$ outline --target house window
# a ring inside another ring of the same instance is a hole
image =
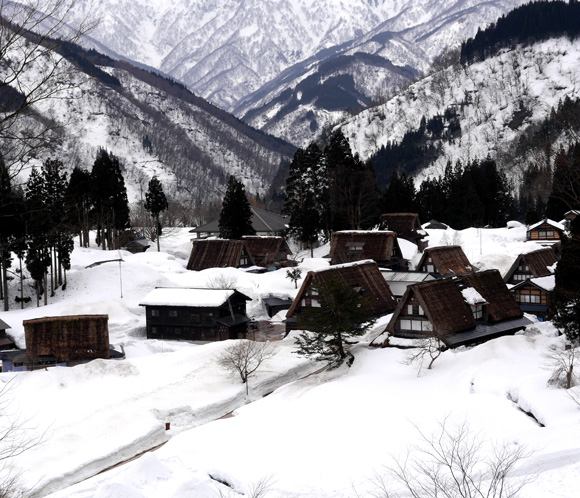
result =
[[[178,311],[176,310],[169,310],[169,317],[174,318],[176,318],[178,315]]]
[[[418,320],[400,319],[400,329],[403,330],[421,331],[426,332],[430,332],[434,330],[430,321],[422,320]]]
[[[348,248],[350,252],[359,252],[363,250],[363,244],[359,244],[355,243],[354,244],[349,246],[349,248]]]
[[[160,315],[160,310],[158,309],[151,309],[151,317],[159,317]]]
[[[411,315],[415,314],[413,312],[413,305],[411,304],[410,303],[407,307],[407,314]]]
[[[424,311],[420,305],[418,305],[418,313],[419,315],[423,315],[425,314]]]
[[[471,305],[471,308],[474,319],[479,319],[483,318],[483,305]]]
[[[193,323],[201,323],[201,318],[199,313],[191,313],[190,316],[190,321]]]
[[[151,327],[151,333],[152,335],[156,335],[159,334],[159,330],[158,327]]]
[[[546,304],[546,299],[544,295],[537,289],[521,289],[516,295],[516,299],[519,303],[540,304]]]
[[[313,298],[311,300],[311,306],[314,307],[319,307],[321,306],[318,300]]]
[[[513,280],[516,281],[524,281],[528,277],[527,275],[519,274],[514,274],[513,276]]]
[[[174,328],[174,334],[177,335],[182,335],[183,331],[182,328],[178,327]]]
[[[529,266],[527,264],[523,264],[523,263],[519,265],[518,269],[521,271],[529,271]]]
[[[429,272],[434,272],[435,270],[435,269],[433,264],[427,264],[426,267],[426,271]]]

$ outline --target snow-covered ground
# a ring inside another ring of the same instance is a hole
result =
[[[435,363],[433,369],[417,375],[417,368],[404,363],[405,351],[397,349],[369,349],[366,344],[388,323],[385,317],[354,351],[354,366],[314,374],[322,365],[293,354],[293,337],[273,343],[277,354],[250,379],[249,397],[239,379],[217,366],[216,358],[230,342],[204,344],[146,340],[144,310],[138,302],[156,286],[203,286],[222,273],[237,279],[237,289],[253,298],[248,309],[252,317],[265,318],[260,295],[294,296],[297,291],[283,270],[264,274],[250,274],[234,269],[214,269],[196,273],[185,270],[190,244],[188,230],[176,230],[164,237],[160,254],[152,248],[140,255],[76,248],[66,291],[58,290],[48,307],[34,307],[0,314],[23,347],[22,319],[78,313],[109,313],[110,343],[125,346],[127,360],[98,360],[81,366],[0,375],[1,384],[11,383],[8,408],[13,417],[26,421],[26,434],[44,434],[44,442],[10,462],[30,496],[122,498],[167,497],[210,497],[251,495],[252,486],[265,479],[269,482],[267,497],[339,497],[374,496],[376,477],[385,473],[385,466],[419,440],[418,430],[430,435],[447,416],[449,424],[465,423],[487,443],[506,443],[511,448],[525,447],[531,455],[517,464],[516,476],[534,478],[520,495],[527,498],[576,497],[580,462],[580,409],[564,390],[546,386],[551,373],[545,353],[564,344],[550,323],[535,324],[523,334],[497,339],[480,346],[447,351]],[[505,273],[519,253],[537,247],[525,242],[525,226],[508,229],[429,230],[430,244],[460,243],[473,264],[483,269],[496,267]],[[327,245],[299,265],[305,271],[326,266]],[[163,446],[134,460],[91,478],[98,472],[167,441]],[[86,269],[93,262],[117,258],[121,254],[124,263],[107,263]]]

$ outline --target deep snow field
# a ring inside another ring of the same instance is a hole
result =
[[[577,497],[580,478],[580,408],[565,390],[546,385],[552,371],[545,353],[564,344],[550,322],[533,324],[522,334],[496,339],[479,346],[444,352],[431,369],[418,373],[416,366],[405,364],[405,351],[396,348],[374,349],[366,345],[385,328],[389,317],[384,317],[354,350],[354,366],[316,373],[323,365],[293,354],[293,337],[271,343],[278,353],[249,380],[250,396],[238,378],[218,366],[215,359],[230,342],[202,344],[145,339],[145,315],[139,301],[156,286],[204,287],[221,274],[237,279],[237,289],[254,299],[247,304],[250,317],[266,318],[260,295],[294,296],[297,291],[283,270],[255,275],[234,269],[215,269],[198,272],[185,271],[191,245],[188,229],[167,230],[159,254],[154,245],[144,254],[75,248],[66,291],[59,290],[46,307],[31,303],[27,309],[0,313],[20,347],[24,347],[22,320],[46,316],[94,313],[109,315],[110,343],[124,346],[127,360],[98,360],[74,367],[0,374],[0,386],[9,383],[9,392],[4,398],[2,424],[10,418],[22,421],[28,436],[44,434],[44,442],[10,461],[28,496],[120,498],[251,496],[252,487],[267,479],[266,497],[375,497],[377,476],[385,475],[385,468],[420,441],[419,433],[433,435],[444,419],[450,428],[463,423],[482,440],[486,456],[494,445],[506,444],[511,449],[524,448],[529,456],[517,463],[514,478],[533,478],[519,495],[526,498]],[[471,262],[481,269],[497,268],[505,274],[519,253],[539,248],[533,243],[525,243],[525,227],[514,224],[512,229],[429,230],[429,244],[460,243]],[[327,266],[328,245],[316,250],[314,259],[305,256],[300,266],[305,271]],[[94,475],[159,444],[159,448],[105,472]],[[89,264],[122,256],[123,261],[86,268]],[[413,247],[403,246],[407,257],[413,256]]]

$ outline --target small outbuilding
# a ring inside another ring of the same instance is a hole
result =
[[[427,243],[424,239],[428,236],[422,227],[417,213],[388,213],[386,214],[382,214],[379,220],[379,227],[384,230],[395,231],[398,237],[409,241],[417,245],[419,252],[421,252],[427,247]]]
[[[381,267],[396,270],[404,270],[408,269],[407,262],[404,258],[400,247],[397,240],[397,234],[392,231],[386,231],[341,231],[332,233],[330,252],[331,265],[342,264],[372,259]]]
[[[11,328],[7,323],[0,319],[0,350],[6,350],[15,349],[16,346],[12,339],[8,336],[6,331]]]
[[[516,302],[522,311],[528,313],[536,315],[541,320],[551,319],[553,312],[553,294],[555,286],[555,275],[549,275],[541,277],[527,279],[513,286],[510,290]]]
[[[244,236],[242,240],[246,243],[247,250],[253,259],[255,265],[273,269],[284,267],[294,266],[294,262],[288,259],[292,252],[285,238],[278,236]]]
[[[246,302],[251,299],[247,296],[233,289],[183,288],[155,288],[139,303],[146,308],[146,326],[148,339],[204,341],[215,341],[240,338],[246,338],[249,320],[246,313]]]
[[[247,248],[246,243],[242,240],[216,239],[203,239],[201,240],[193,240],[191,254],[187,266],[188,270],[200,271],[210,268],[218,268],[233,267],[233,268],[253,266],[255,264],[253,259]]]
[[[526,233],[526,241],[534,241],[543,245],[550,245],[561,241],[561,239],[565,231],[565,226],[562,224],[546,218],[545,219],[529,227]]]
[[[421,272],[434,273],[440,276],[459,275],[473,272],[477,269],[472,266],[461,247],[457,245],[430,247],[425,249],[421,258],[417,265],[416,270]]]
[[[367,260],[333,266],[319,270],[309,271],[305,278],[299,291],[286,315],[286,331],[288,332],[298,327],[298,314],[305,308],[318,306],[318,298],[314,287],[334,279],[365,293],[370,303],[372,316],[378,317],[393,312],[396,306],[396,302],[386,281],[381,274],[376,262],[371,260]]]

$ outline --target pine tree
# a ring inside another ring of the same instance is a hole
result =
[[[578,217],[570,224],[570,237],[562,238],[562,254],[556,268],[555,277],[556,282],[554,303],[555,311],[553,322],[566,336],[573,346],[580,346],[580,217]]]
[[[65,193],[65,201],[69,222],[72,228],[79,237],[79,245],[82,247],[89,247],[90,212],[92,206],[91,195],[91,173],[76,166],[72,171],[67,189]]]
[[[375,318],[368,318],[372,315],[369,302],[364,293],[338,279],[333,278],[312,287],[317,296],[319,306],[304,308],[298,316],[298,323],[300,328],[306,330],[296,338],[297,354],[310,356],[319,361],[327,361],[336,365],[340,364],[348,355],[345,349],[345,344],[353,344],[348,340],[365,335],[375,322]]]
[[[160,250],[160,237],[162,230],[161,224],[159,218],[160,213],[168,208],[168,204],[162,185],[157,176],[153,176],[148,185],[148,191],[146,194],[145,209],[155,218],[156,226],[156,234],[158,253]]]
[[[220,238],[229,239],[240,239],[245,235],[253,235],[256,233],[252,225],[252,211],[248,200],[246,194],[244,185],[232,175],[229,179],[220,215],[219,222]]]

